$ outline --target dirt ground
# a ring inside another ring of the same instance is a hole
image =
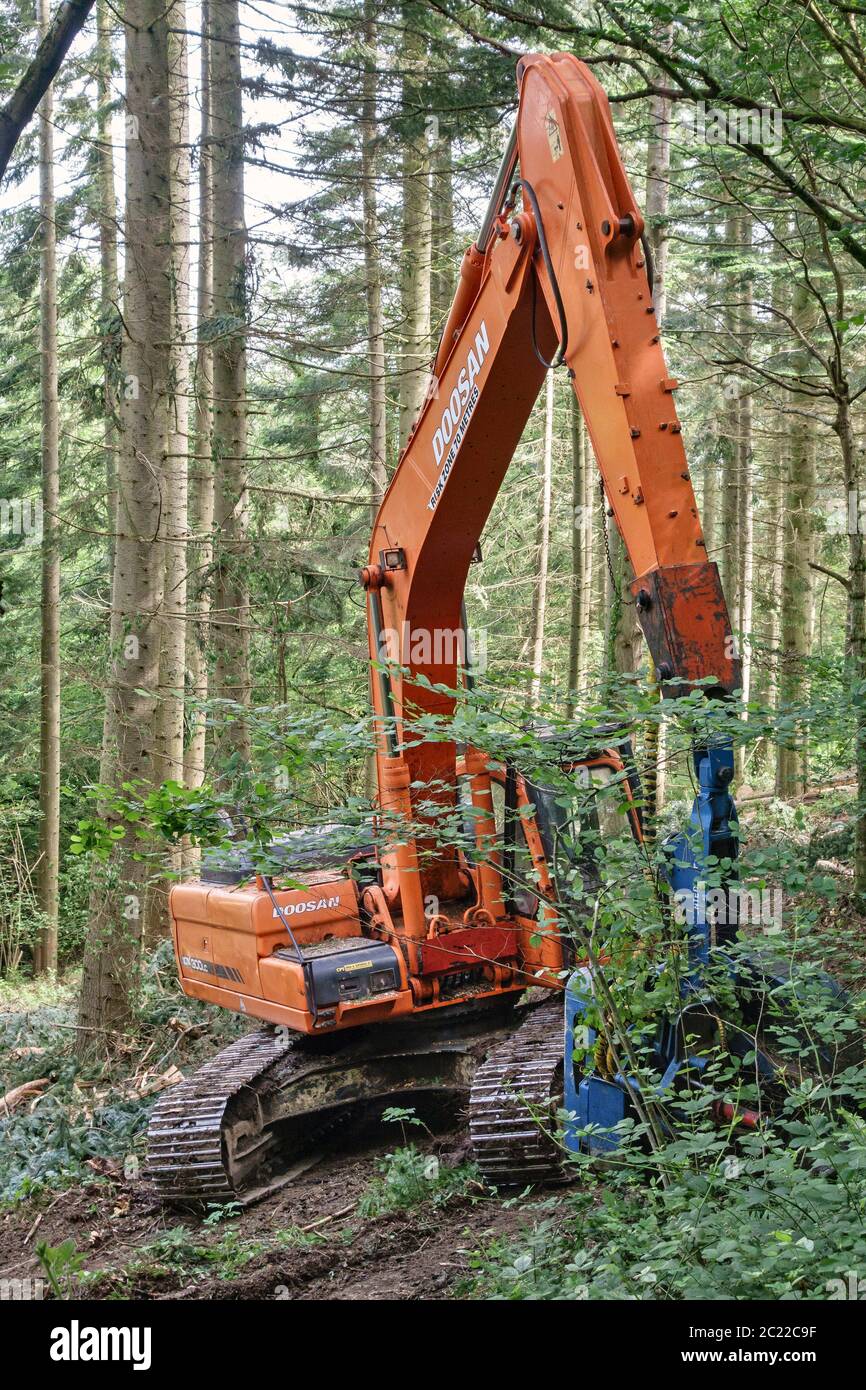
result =
[[[107,1163],[91,1183],[45,1197],[37,1210],[33,1201],[0,1215],[0,1280],[38,1278],[43,1272],[34,1249],[41,1240],[54,1247],[71,1239],[83,1257],[83,1277],[78,1274],[66,1292],[69,1298],[252,1300],[359,1300],[389,1298],[434,1300],[453,1298],[455,1285],[468,1270],[470,1253],[488,1241],[513,1234],[530,1218],[530,1207],[482,1190],[371,1217],[359,1216],[356,1205],[376,1175],[386,1145],[350,1156],[333,1154],[276,1194],[216,1223],[188,1210],[165,1208],[155,1201],[144,1181],[128,1182]],[[446,1163],[462,1156],[456,1138],[431,1144]]]

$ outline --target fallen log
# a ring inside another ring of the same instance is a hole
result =
[[[31,1097],[39,1095],[50,1083],[50,1078],[46,1077],[24,1083],[6,1093],[0,1100],[0,1112],[6,1115],[10,1114],[15,1107]]]

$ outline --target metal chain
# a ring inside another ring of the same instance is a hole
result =
[[[624,597],[615,574],[609,542],[608,534],[606,497],[603,480],[599,479],[599,486],[602,510],[602,534],[607,566],[614,594],[624,607],[634,606],[635,602],[634,598],[629,599]]]
[[[614,594],[618,594],[618,583],[614,571],[608,535],[606,496],[603,480],[599,479],[602,519],[602,535],[608,570]]]

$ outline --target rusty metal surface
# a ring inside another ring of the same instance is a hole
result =
[[[731,624],[716,563],[706,562],[666,566],[635,579],[631,586],[636,601],[638,618],[667,695],[683,694],[707,678],[713,678],[716,684],[707,688],[709,692],[730,694],[742,685],[742,669],[732,638]],[[667,686],[671,679],[680,683]]]

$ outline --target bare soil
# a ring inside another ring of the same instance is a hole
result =
[[[532,1215],[527,1207],[482,1189],[366,1219],[357,1213],[357,1203],[376,1176],[385,1145],[356,1155],[331,1155],[274,1195],[215,1224],[196,1212],[161,1206],[141,1179],[129,1183],[113,1165],[102,1162],[93,1182],[14,1208],[0,1216],[0,1279],[37,1277],[43,1272],[34,1248],[41,1240],[54,1247],[71,1238],[84,1258],[85,1275],[67,1290],[70,1298],[252,1300],[359,1300],[388,1298],[435,1300],[453,1299],[455,1285],[468,1270],[471,1252],[492,1239],[514,1234]],[[430,1142],[446,1164],[464,1156],[459,1135]]]

